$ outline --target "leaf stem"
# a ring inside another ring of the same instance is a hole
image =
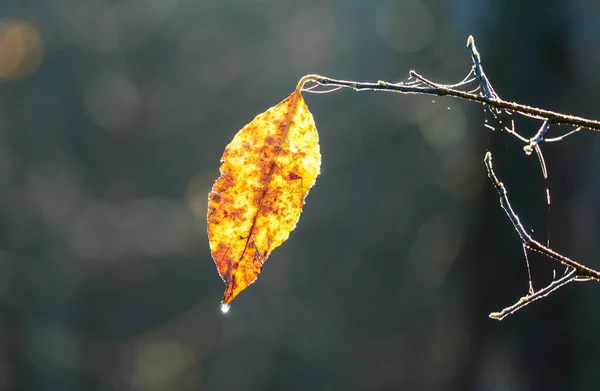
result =
[[[314,74],[310,74],[303,76],[299,81],[295,90],[296,95],[297,94],[301,92],[305,84],[310,81],[315,82],[320,78],[321,78],[321,76]]]

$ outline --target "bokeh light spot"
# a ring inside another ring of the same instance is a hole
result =
[[[89,114],[102,128],[114,133],[122,133],[134,130],[139,120],[141,110],[139,92],[136,85],[134,85],[130,79],[114,74],[106,74],[98,78],[85,92],[87,96],[86,102]]]
[[[135,384],[145,387],[149,387],[169,381],[170,378],[181,373],[193,363],[193,355],[179,343],[173,340],[161,340],[153,342],[142,342],[136,349],[136,362],[133,379]]]
[[[41,39],[39,33],[35,27],[28,23],[11,20],[0,21],[0,79],[17,80],[30,76],[39,66],[43,57],[43,48]]]

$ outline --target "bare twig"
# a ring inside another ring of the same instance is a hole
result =
[[[526,296],[522,297],[514,304],[498,312],[493,312],[489,314],[489,318],[497,320],[502,320],[506,317],[513,314],[522,308],[536,300],[543,298],[563,286],[571,282],[576,280],[576,270],[572,269],[561,278],[554,281],[544,288],[534,293],[531,293]]]
[[[543,139],[550,126],[552,118],[548,118],[550,119],[546,119],[536,134],[530,139],[528,144],[523,147],[526,154],[530,155],[533,151]]]
[[[419,94],[439,96],[447,96],[475,102],[488,105],[489,107],[506,110],[532,116],[543,119],[554,118],[554,123],[558,125],[568,125],[577,126],[595,131],[600,132],[600,121],[598,121],[538,108],[501,99],[495,99],[466,92],[451,88],[443,87],[430,87],[408,86],[401,83],[394,84],[383,81],[379,81],[375,83],[369,82],[361,82],[342,80],[314,75],[315,79],[310,80],[322,85],[351,88],[358,91],[366,90],[395,92],[406,94]]]
[[[494,99],[500,99],[497,93],[496,93],[484,72],[481,63],[481,58],[479,53],[475,45],[473,36],[469,36],[467,43],[467,47],[471,52],[472,59],[473,63],[473,67],[476,75],[480,82],[484,94],[487,98]]]
[[[513,118],[511,122],[511,128],[503,127],[505,131],[524,143],[524,152],[529,155],[535,151],[541,165],[543,177],[547,179],[547,171],[540,145],[541,142],[557,142],[583,129],[600,132],[600,121],[564,114],[501,99],[495,91],[483,70],[480,55],[475,45],[474,39],[470,36],[466,44],[471,53],[473,68],[461,82],[451,85],[444,85],[431,81],[414,71],[410,71],[408,80],[400,83],[390,83],[385,81],[371,82],[360,82],[335,79],[317,75],[306,75],[300,81],[297,88],[308,91],[312,88],[303,89],[304,83],[313,82],[317,85],[341,88],[349,88],[359,91],[369,90],[394,92],[404,94],[416,94],[453,97],[482,104],[489,109],[496,118],[502,114],[511,115],[515,113],[543,121],[542,125],[534,136],[528,139],[516,132]],[[484,159],[488,174],[500,197],[500,204],[520,237],[524,250],[528,268],[529,282],[529,293],[514,304],[498,312],[490,313],[491,318],[500,320],[514,313],[526,305],[547,295],[572,281],[600,281],[600,273],[561,254],[535,240],[528,233],[510,204],[505,186],[498,179],[493,169],[491,152],[487,152]],[[562,265],[567,266],[567,274],[535,293],[532,286],[527,256],[527,250],[535,251]],[[574,127],[575,129],[560,136],[552,138],[545,137],[551,125],[565,125]],[[458,89],[478,79],[479,87],[465,91]],[[550,192],[546,189],[548,206],[550,204]],[[494,131],[493,126],[485,124]]]
[[[429,86],[429,87],[438,88],[442,87],[442,86],[431,81],[427,79],[413,70],[409,70],[409,76],[414,78],[423,83]]]
[[[301,83],[312,81],[320,85],[349,88],[359,91],[369,90],[376,91],[385,91],[406,94],[418,94],[453,97],[483,104],[498,110],[505,110],[544,120],[552,119],[552,124],[559,125],[570,125],[600,132],[600,121],[588,119],[582,117],[564,114],[501,99],[494,90],[482,69],[480,56],[475,46],[473,38],[469,37],[467,45],[472,54],[475,72],[483,90],[483,95],[479,95],[429,81],[414,71],[410,72],[411,76],[417,77],[426,86],[421,86],[405,83],[390,83],[385,81],[371,82],[360,82],[336,79],[318,75],[306,75],[301,79]]]
[[[489,317],[497,320],[501,320],[517,311],[523,307],[534,301],[544,297],[570,282],[575,281],[584,281],[591,280],[600,281],[600,272],[592,269],[556,252],[550,248],[534,240],[526,231],[518,216],[513,210],[508,198],[507,191],[503,183],[497,177],[492,165],[492,154],[488,151],[485,156],[484,161],[489,176],[497,191],[500,198],[500,204],[502,208],[506,213],[522,241],[524,248],[535,251],[544,255],[551,259],[566,265],[569,271],[566,275],[559,279],[554,281],[543,289],[533,293],[530,286],[530,292],[527,296],[523,297],[516,303],[498,312],[491,313]]]
[[[576,270],[577,277],[587,278],[593,280],[600,281],[600,272],[590,268],[562,255],[533,239],[525,229],[518,216],[513,210],[508,198],[506,189],[503,183],[498,180],[492,165],[492,154],[488,151],[484,158],[484,162],[488,171],[488,175],[495,187],[500,197],[500,204],[506,213],[525,246],[529,249],[542,254],[564,265]]]
[[[552,138],[545,138],[544,141],[548,143],[553,142],[561,141],[562,140],[568,136],[569,136],[580,131],[581,129],[581,127],[579,127],[561,136],[556,137]]]

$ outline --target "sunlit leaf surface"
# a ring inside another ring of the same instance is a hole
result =
[[[222,302],[227,305],[243,290],[256,279],[271,251],[283,243],[295,227],[301,213],[306,195],[315,182],[320,170],[320,152],[318,142],[318,135],[313,118],[300,93],[296,91],[280,103],[261,114],[239,131],[226,148],[222,157],[221,175],[215,183],[209,195],[208,210],[208,233],[211,251],[220,275],[227,285]]]

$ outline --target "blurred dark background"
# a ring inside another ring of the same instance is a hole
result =
[[[518,390],[597,390],[600,383],[599,283],[574,283],[499,323],[486,317],[527,293],[527,272],[519,239],[501,209],[482,162],[485,151],[491,148],[499,177],[507,184],[515,208],[540,242],[549,238],[554,249],[599,269],[600,136],[584,132],[544,148],[550,177],[544,182],[535,156],[525,156],[519,142],[483,126],[495,122],[479,105],[443,98],[346,91],[323,95],[304,94],[320,131],[323,171],[307,199],[305,210],[289,240],[271,255],[259,280],[237,298],[226,316],[218,310],[224,286],[211,259],[206,236],[206,197],[217,175],[221,153],[234,134],[255,116],[288,95],[302,75],[311,73],[356,80],[404,80],[410,68],[443,84],[460,81],[472,65],[465,45],[468,34],[474,34],[489,77],[502,98],[599,119],[600,55],[600,4],[592,0],[534,0],[530,1],[352,0],[2,0],[0,10],[0,390]],[[551,280],[554,265],[543,258],[530,255],[534,287],[540,288]],[[528,137],[536,132],[539,122],[519,119],[516,129]],[[553,203],[549,216],[545,202],[545,185],[551,188]]]

